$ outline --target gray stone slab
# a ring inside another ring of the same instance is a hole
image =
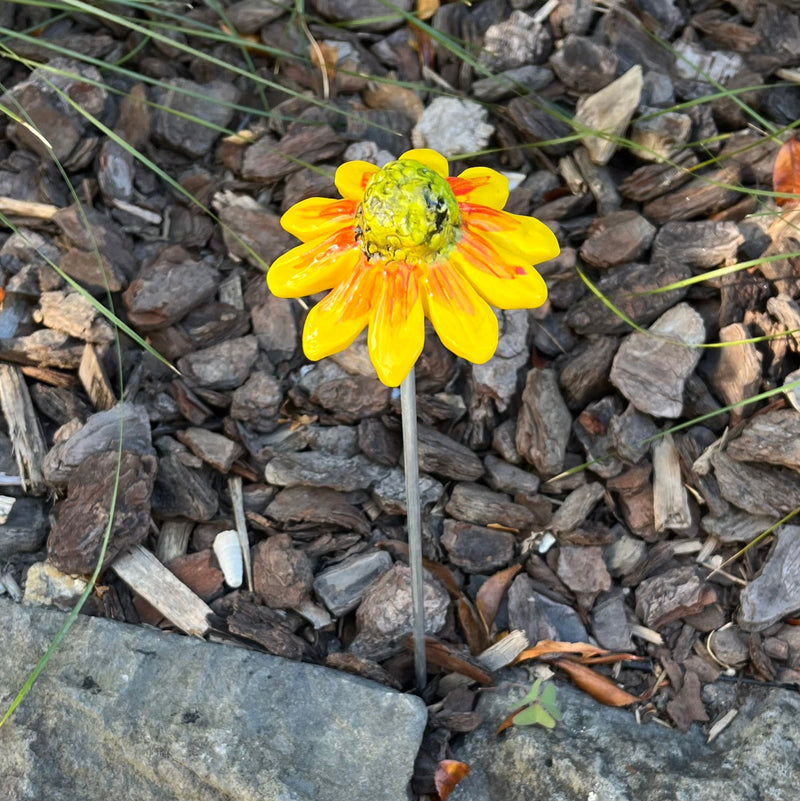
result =
[[[407,787],[427,716],[422,700],[321,667],[291,662],[233,646],[217,645],[102,619],[80,617],[29,694],[0,733],[0,797],[22,801],[72,801],[88,797],[148,801],[400,801],[407,798]],[[4,645],[0,652],[0,706],[4,711],[64,620],[64,614],[50,609],[19,606],[0,598]]]
[[[523,683],[507,684],[482,695],[477,709],[486,716],[484,724],[454,747],[455,758],[469,763],[471,771],[450,796],[450,801],[579,801],[721,801],[794,801],[797,796],[797,752],[800,745],[800,695],[794,691],[762,688],[746,688],[734,706],[740,710],[735,720],[710,744],[697,724],[685,735],[653,723],[637,726],[632,711],[602,706],[583,693],[560,682],[557,686],[557,701],[563,713],[563,721],[551,732],[536,726],[514,727],[496,739],[493,732],[532,684],[519,672],[515,678]],[[737,691],[733,685],[724,686],[732,702]]]

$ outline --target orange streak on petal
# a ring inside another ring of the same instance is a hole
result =
[[[467,195],[476,189],[484,186],[490,183],[491,177],[487,175],[478,178],[466,179],[459,177],[451,177],[447,179],[450,186],[454,194],[457,198],[461,196]]]
[[[357,202],[353,200],[333,200],[325,198],[309,198],[299,202],[286,211],[281,218],[281,225],[286,230],[305,242],[331,235],[338,228],[353,225]]]
[[[419,295],[415,268],[405,263],[397,262],[385,264],[382,276],[383,284],[382,293],[388,301],[388,320],[394,325],[407,319],[410,309],[417,301]]]
[[[497,278],[507,279],[512,278],[514,274],[523,276],[526,272],[521,263],[514,265],[506,264],[504,259],[497,250],[491,244],[481,237],[474,234],[466,224],[462,229],[462,236],[456,247],[475,268]]]
[[[498,323],[495,314],[467,280],[461,276],[456,267],[447,263],[441,263],[430,268],[426,280],[426,293],[424,299],[425,313],[431,321],[442,343],[455,354],[476,363],[484,363],[491,357],[497,347],[498,337]]]
[[[293,248],[274,261],[267,272],[267,283],[273,294],[282,297],[300,297],[329,289],[342,281],[347,275],[360,256],[352,228],[345,228],[327,237],[319,238]]]
[[[357,202],[353,200],[341,199],[343,200],[333,201],[329,204],[319,209],[318,217],[323,220],[341,217],[352,220],[354,218]]]
[[[534,268],[518,266],[519,256],[513,253],[497,252],[492,263],[481,263],[469,249],[464,247],[464,238],[450,254],[450,262],[487,303],[498,308],[506,309],[534,308],[543,304],[547,296],[546,284]],[[479,245],[481,237],[476,237]],[[493,244],[489,242],[489,247],[494,248]]]
[[[499,172],[487,167],[472,167],[465,170],[455,179],[450,179],[450,185],[458,202],[500,210],[506,205],[509,195],[509,183],[507,178]]]
[[[349,278],[337,287],[333,291],[323,302],[330,300],[330,305],[337,304],[343,321],[355,319],[369,313],[374,303],[375,297],[375,287],[379,280],[379,272],[362,257]]]
[[[441,304],[452,307],[459,312],[465,315],[471,316],[475,314],[475,310],[469,295],[465,290],[463,283],[459,278],[458,273],[448,267],[441,265],[435,265],[429,270],[427,281],[428,294]]]
[[[372,288],[373,304],[368,341],[371,360],[381,381],[388,386],[397,386],[406,377],[421,353],[424,343],[424,313],[418,286],[418,269],[402,262],[392,262],[381,266],[379,274]]]
[[[349,346],[368,323],[371,308],[372,296],[371,286],[374,279],[374,272],[363,257],[345,281],[340,284],[309,312],[304,328],[303,337],[303,346],[306,354],[310,359],[315,360],[331,355]]]
[[[504,211],[495,209],[485,206],[465,202],[458,205],[463,219],[478,230],[489,232],[503,232],[514,231],[521,227],[521,218]]]
[[[509,262],[522,262],[527,265],[538,264],[556,257],[560,251],[557,239],[550,228],[543,222],[532,217],[522,216],[490,208],[465,203],[459,205],[462,216],[462,225],[486,240]]]

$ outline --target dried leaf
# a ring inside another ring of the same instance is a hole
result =
[[[338,52],[336,48],[322,42],[318,42],[316,46],[311,48],[311,60],[320,69],[324,68],[329,78],[335,77],[338,61]]]
[[[418,53],[421,68],[432,68],[435,61],[435,54],[433,42],[429,34],[412,24],[412,29],[416,42],[416,49]]]
[[[775,192],[800,194],[800,141],[793,137],[784,143],[778,152],[773,169],[773,188]],[[800,199],[784,198],[775,198],[777,205],[782,206],[789,204],[797,204]]]
[[[451,571],[445,566],[427,559],[423,558],[423,567],[428,570],[440,580],[450,595],[454,600],[462,596],[460,589]]]
[[[552,662],[557,666],[569,674],[575,685],[601,703],[611,706],[626,706],[633,703],[637,703],[639,699],[619,687],[607,677],[597,673],[588,667],[566,659],[560,659]]]
[[[480,588],[477,594],[475,605],[487,632],[491,632],[502,599],[508,587],[521,568],[521,565],[514,565],[491,576]]]
[[[586,658],[609,654],[609,651],[597,647],[587,643],[575,643],[546,640],[542,640],[532,647],[523,651],[515,660],[515,664],[530,659],[535,659],[545,655],[560,653],[577,653]]]
[[[466,597],[462,596],[458,598],[457,605],[458,618],[465,636],[465,638],[472,654],[477,655],[484,651],[490,645],[488,634],[483,622],[480,618],[474,607]]]
[[[435,785],[440,801],[445,801],[457,784],[465,778],[470,773],[470,767],[465,763],[455,760],[446,760],[439,761],[434,778]]]
[[[639,661],[645,658],[636,655],[625,653],[613,653],[594,657],[584,657],[578,660],[581,664],[588,665],[613,664],[620,662],[631,661]]]
[[[495,732],[495,738],[506,729],[513,725],[514,721],[514,717],[518,714],[516,711],[507,716],[501,723],[498,727]]]
[[[416,15],[419,19],[424,20],[431,18],[439,8],[440,4],[439,0],[417,0],[416,9],[417,13]]]
[[[460,673],[481,684],[490,685],[494,682],[492,677],[485,671],[462,656],[451,647],[430,637],[426,637],[425,646],[427,662],[442,668],[447,671]],[[402,645],[409,651],[413,650],[413,638],[409,636],[403,639]]]

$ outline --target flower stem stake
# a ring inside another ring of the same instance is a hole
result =
[[[270,290],[279,297],[300,297],[331,290],[307,315],[302,338],[305,355],[314,361],[346,349],[367,326],[369,356],[381,382],[401,389],[410,568],[412,576],[413,627],[416,681],[420,692],[426,684],[424,637],[422,554],[418,474],[414,366],[424,347],[424,319],[429,318],[443,344],[458,356],[482,365],[494,354],[498,341],[498,320],[491,306],[503,309],[533,308],[543,304],[547,295],[545,283],[533,266],[556,256],[560,250],[554,234],[540,221],[502,211],[508,197],[508,181],[500,173],[485,167],[470,168],[451,178],[446,159],[432,150],[410,150],[382,168],[359,160],[340,165],[334,179],[343,199],[309,198],[290,208],[280,220],[283,227],[303,242],[273,262],[266,277]]]

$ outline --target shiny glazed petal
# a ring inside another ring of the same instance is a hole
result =
[[[431,321],[442,343],[455,354],[478,364],[485,363],[495,352],[498,341],[498,324],[494,312],[455,268],[447,264],[439,264],[429,269],[424,285],[423,301],[426,315]]]
[[[268,287],[273,294],[280,297],[301,297],[330,289],[346,279],[363,257],[355,242],[353,232],[347,228],[325,239],[315,240],[296,247],[279,257],[270,267],[267,274]]]
[[[543,304],[547,297],[547,289],[544,280],[530,263],[513,252],[502,252],[477,234],[465,233],[450,258],[451,263],[490,305],[503,309],[535,308]]]
[[[336,171],[334,181],[337,189],[345,199],[360,201],[362,197],[367,184],[372,175],[379,170],[378,166],[362,161],[353,161],[342,164]]]
[[[458,202],[485,206],[498,210],[502,209],[508,199],[509,194],[508,181],[503,175],[489,168],[475,167],[464,171],[457,177],[448,179]]]
[[[391,264],[374,287],[373,307],[369,327],[368,343],[371,360],[381,381],[388,386],[398,386],[408,374],[421,354],[424,343],[424,311],[418,289],[416,271],[406,264]]]
[[[444,178],[447,178],[449,174],[449,165],[447,159],[437,152],[429,149],[421,148],[407,151],[400,156],[398,160],[413,160],[427,167],[437,173]]]
[[[466,204],[459,206],[469,228],[482,234],[486,240],[505,249],[517,252],[531,264],[537,264],[556,257],[560,251],[557,239],[551,230],[539,220],[485,207]]]
[[[283,228],[303,242],[330,236],[343,228],[352,225],[357,204],[356,200],[334,200],[326,198],[308,198],[292,206],[281,218],[280,223]]]
[[[306,318],[303,333],[303,348],[307,357],[312,360],[318,360],[336,353],[348,347],[368,324],[371,312],[372,289],[375,278],[375,270],[362,262],[346,281],[340,284],[321,301],[312,308]]]

